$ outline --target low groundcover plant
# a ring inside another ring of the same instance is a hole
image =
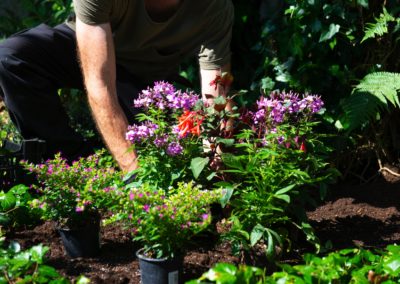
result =
[[[115,191],[113,197],[115,201],[114,214],[107,222],[120,221],[132,232],[134,240],[138,241],[143,244],[144,252],[147,257],[156,258],[172,257],[183,254],[185,249],[193,237],[206,229],[211,223],[210,205],[217,202],[221,198],[222,190],[207,190],[195,185],[191,182],[187,183],[180,182],[175,188],[169,188],[168,191],[161,189],[154,189],[154,187],[145,183],[137,188],[131,188],[129,191],[123,190],[119,192]]]
[[[31,163],[22,162],[23,166],[32,173],[36,174],[39,184],[32,187],[37,190],[38,197],[31,202],[32,206],[41,209],[43,219],[48,220],[54,220],[61,226],[73,227],[84,223],[92,217],[98,215],[100,210],[108,207],[108,193],[115,188],[115,184],[122,180],[121,172],[117,170],[113,166],[113,162],[105,156],[105,151],[103,150],[88,157],[82,158],[69,164],[60,154],[57,154],[54,159],[48,160],[45,163],[36,165]]]

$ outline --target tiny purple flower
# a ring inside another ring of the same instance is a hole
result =
[[[209,215],[205,213],[206,214],[202,214],[202,216],[201,216],[203,220],[207,220],[209,216]]]
[[[183,147],[177,142],[171,142],[168,146],[166,152],[169,156],[176,156],[182,154],[183,151]]]

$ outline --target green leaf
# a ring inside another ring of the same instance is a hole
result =
[[[274,254],[275,250],[274,249],[274,241],[272,235],[268,232],[267,231],[268,238],[267,236],[267,240],[266,255],[270,258],[272,258]]]
[[[290,185],[277,191],[275,194],[278,195],[283,194],[293,189],[296,185],[294,184],[292,185]]]
[[[253,229],[250,235],[250,242],[251,246],[254,246],[262,237],[266,229],[261,224],[257,224]]]
[[[76,284],[87,284],[91,282],[90,279],[82,275],[83,276],[79,276],[79,278],[77,280]]]
[[[326,30],[322,32],[320,37],[319,42],[327,41],[331,39],[335,34],[339,32],[340,28],[340,25],[331,23],[328,30]]]
[[[357,4],[367,9],[368,9],[369,5],[368,0],[357,0]]]
[[[38,263],[42,263],[43,261],[43,259],[46,253],[48,252],[49,248],[41,244],[36,246],[35,246],[30,249],[31,254],[32,256],[32,260]]]
[[[7,214],[1,213],[0,214],[0,226],[4,226],[8,224],[9,223],[11,219],[10,218]]]
[[[234,190],[234,186],[231,184],[227,182],[220,182],[215,184],[218,188],[222,188],[222,191],[223,195],[220,200],[221,206],[224,208],[228,203],[232,195]]]
[[[207,157],[203,158],[199,157],[192,159],[190,167],[192,171],[194,178],[197,179],[203,170],[205,166],[209,163],[210,159]]]
[[[3,211],[7,211],[15,207],[16,203],[16,198],[12,192],[4,193],[5,192],[0,192],[0,210]]]
[[[394,257],[392,257],[385,262],[384,265],[385,270],[387,270],[390,274],[397,275],[400,273],[400,260],[398,256]]]
[[[21,251],[21,247],[19,243],[15,241],[11,241],[8,248],[10,248],[8,249],[14,253],[17,253]]]
[[[218,174],[216,172],[212,172],[209,176],[208,175],[206,179],[209,181],[210,181]]]
[[[228,153],[222,153],[221,157],[223,162],[226,166],[237,170],[244,171],[243,167],[241,163],[241,159],[238,157],[232,154]]]
[[[16,185],[12,187],[12,188],[8,191],[14,193],[16,195],[22,195],[26,193],[29,189],[29,187],[23,184],[18,184],[20,185]]]
[[[60,275],[55,268],[50,266],[44,265],[40,265],[38,269],[39,273],[42,277],[55,278],[60,277]]]
[[[289,195],[283,194],[281,195],[275,195],[275,198],[282,200],[289,204],[291,199]]]
[[[395,255],[399,255],[400,257],[400,246],[398,245],[388,245],[386,249],[391,253]]]
[[[216,141],[216,143],[220,143],[226,145],[226,146],[230,146],[234,145],[235,141],[235,139],[231,139],[217,138]]]

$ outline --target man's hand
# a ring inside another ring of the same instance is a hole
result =
[[[125,134],[128,127],[128,121],[118,101],[116,91],[116,71],[115,52],[114,48],[111,28],[109,23],[97,25],[88,25],[77,19],[76,24],[76,31],[79,56],[90,107],[98,128],[107,146],[121,168],[125,172],[129,172],[138,168],[137,156],[134,151],[129,150],[130,142],[125,139]]]

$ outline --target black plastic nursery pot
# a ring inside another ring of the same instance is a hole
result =
[[[68,229],[70,228],[57,228],[58,231],[62,240],[63,245],[68,256],[72,258],[83,257],[93,257],[99,254],[100,250],[100,219],[99,222],[80,228]]]
[[[156,259],[147,257],[143,255],[144,249],[139,249],[136,253],[139,263],[141,278],[141,284],[178,284],[182,283],[183,256],[179,256],[174,258],[168,258]]]

